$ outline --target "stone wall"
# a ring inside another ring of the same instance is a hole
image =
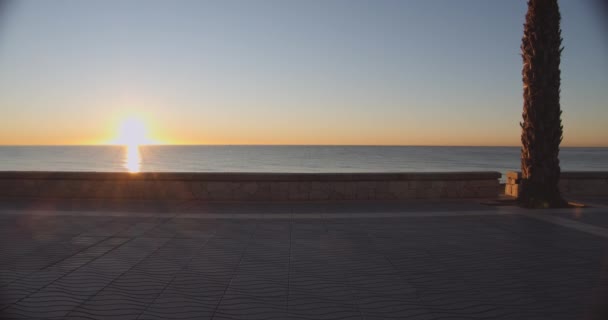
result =
[[[562,194],[569,196],[608,196],[608,172],[570,172],[566,171],[561,173],[559,185]],[[506,174],[507,178],[505,188],[505,194],[512,196],[517,197],[519,193],[519,182],[522,173],[511,171]]]
[[[0,197],[73,198],[96,198],[158,200],[252,201],[284,201],[297,200],[301,201],[338,200],[377,200],[471,198],[495,198],[499,194],[499,172],[390,173],[135,173],[67,172],[0,172]]]

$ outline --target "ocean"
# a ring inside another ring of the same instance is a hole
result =
[[[520,147],[438,147],[416,146],[202,146],[189,146],[141,146],[137,148],[130,148],[122,146],[0,146],[0,171],[92,171],[115,172],[126,171],[137,172],[141,171],[188,172],[420,172],[443,171],[498,171],[504,174],[507,170],[519,170]],[[608,148],[562,148],[560,154],[562,170],[579,171],[608,171]]]

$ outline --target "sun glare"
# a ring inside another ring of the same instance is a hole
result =
[[[138,145],[127,145],[125,146],[126,150],[126,155],[124,161],[124,165],[128,172],[133,173],[137,173],[140,171],[141,161],[141,157]]]
[[[134,146],[151,143],[151,140],[149,139],[147,130],[145,124],[141,120],[137,118],[132,117],[124,120],[119,128],[118,137],[116,141],[117,144],[121,144],[129,146]]]
[[[124,120],[119,127],[117,139],[113,141],[116,144],[125,145],[125,158],[123,163],[125,168],[132,173],[136,173],[140,171],[141,162],[140,145],[154,143],[148,136],[147,129],[143,121],[135,117],[131,117]]]

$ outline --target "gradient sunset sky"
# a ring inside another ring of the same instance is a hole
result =
[[[520,46],[526,9],[526,0],[488,0],[316,1],[267,0],[253,1],[135,1],[21,0],[6,3],[0,14],[0,145],[43,144],[95,144],[111,142],[124,119],[140,119],[148,130],[150,139],[163,143],[196,144],[351,144],[374,145],[519,145],[522,94]],[[593,1],[561,0],[564,53],[562,57],[562,102],[565,146],[608,146],[608,42],[603,17]]]

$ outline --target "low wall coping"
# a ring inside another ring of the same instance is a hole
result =
[[[561,178],[574,179],[608,179],[608,171],[567,171],[561,173]]]
[[[199,181],[374,181],[397,180],[415,181],[422,180],[478,180],[497,179],[501,177],[501,173],[492,171],[466,172],[394,172],[380,173],[376,172],[354,173],[269,173],[247,172],[218,172],[204,173],[182,172],[142,172],[138,173],[118,172],[54,172],[32,171],[0,171],[0,180],[13,180],[17,179],[32,180],[165,180],[182,181],[186,180]]]
[[[560,173],[560,178],[565,179],[608,179],[608,171],[564,171]],[[521,172],[517,171],[510,171],[506,173],[507,178],[520,179],[521,177]]]

